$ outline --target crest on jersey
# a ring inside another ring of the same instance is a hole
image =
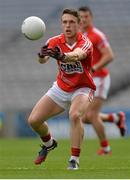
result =
[[[64,63],[60,62],[59,66],[60,64],[60,69],[66,73],[68,74],[79,73],[83,73],[83,69],[82,65],[80,61],[75,61],[77,62],[69,63]]]

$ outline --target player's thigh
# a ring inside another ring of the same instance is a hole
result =
[[[46,95],[42,97],[35,106],[32,111],[30,116],[34,119],[39,120],[44,121],[51,117],[60,113],[64,111],[64,109],[54,102],[49,96]]]
[[[107,99],[108,95],[108,94],[110,87],[111,82],[110,75],[105,76],[107,77],[96,77],[94,78],[94,82],[96,86],[95,97],[104,98],[102,99]]]
[[[104,99],[98,97],[94,97],[93,101],[91,102],[93,103],[90,103],[84,114],[83,119],[84,122],[91,122],[91,120],[96,119],[96,118],[98,115],[103,105],[104,101]]]
[[[86,94],[87,95],[81,94],[79,95],[78,95],[72,100],[69,113],[71,117],[73,115],[80,117],[78,116],[82,117],[82,116],[88,107],[90,103],[89,96]]]
[[[99,112],[101,109],[103,105],[104,101],[105,100],[99,97],[94,97],[92,103],[89,105],[88,110],[91,110],[89,111],[93,110],[97,112]]]

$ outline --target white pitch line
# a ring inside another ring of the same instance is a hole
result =
[[[43,170],[43,168],[39,168],[37,167],[33,168],[21,167],[9,167],[5,168],[0,168],[0,171],[5,170]],[[130,170],[130,168],[126,167],[124,167],[118,168],[120,167],[112,168],[105,168],[99,169],[101,168],[97,168],[91,167],[93,168],[89,168],[85,167],[87,168],[82,168],[79,170]],[[50,167],[50,170],[57,170],[52,168],[53,169],[51,169]],[[46,170],[45,166],[44,169],[45,170]],[[62,168],[63,170],[65,169],[63,168]]]
[[[37,168],[33,168],[21,167],[17,167],[11,168],[13,167],[8,167],[6,168],[2,169],[4,168],[0,168],[0,170],[33,170]]]

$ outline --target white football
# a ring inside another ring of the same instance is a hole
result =
[[[21,28],[21,30],[25,37],[30,40],[37,40],[43,37],[46,30],[46,26],[44,22],[41,18],[35,16],[31,16],[27,18],[23,21]]]

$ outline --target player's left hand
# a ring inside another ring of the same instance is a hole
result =
[[[91,69],[91,74],[93,74],[96,70],[93,66]]]
[[[59,60],[63,62],[65,62],[65,54],[61,52],[60,48],[57,46],[56,47],[52,49],[53,48],[48,48],[48,50],[47,51],[49,56],[57,60]]]
[[[44,45],[41,49],[41,50],[38,54],[39,59],[40,58],[45,58],[43,57],[48,56],[48,51],[47,53],[48,45]]]

